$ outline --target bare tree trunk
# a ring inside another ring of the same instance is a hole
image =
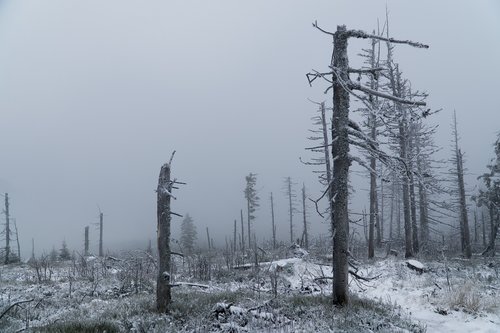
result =
[[[376,168],[376,161],[375,156],[370,156],[370,166],[371,170],[370,175],[370,207],[369,226],[368,249],[368,258],[372,258],[374,257],[375,227],[377,227],[377,243],[380,244],[380,228],[377,222],[378,217],[377,204],[377,197]],[[370,137],[375,143],[377,139],[376,131],[377,133],[376,115],[374,111],[371,111],[368,116],[368,125],[370,129]],[[370,57],[370,67],[375,69],[375,52],[376,40],[372,38],[372,47],[369,55]],[[378,85],[376,84],[374,76],[372,74],[370,81],[370,88],[374,90],[378,90]],[[370,95],[368,98],[372,107],[376,104],[374,96]]]
[[[429,239],[428,209],[428,205],[427,194],[423,178],[418,183],[419,206],[420,226],[420,242],[421,248],[427,247]],[[423,173],[423,165],[422,159],[420,153],[420,141],[417,135],[416,140],[417,166],[417,170],[418,174],[422,177]]]
[[[398,241],[401,240],[401,198],[401,188],[400,184],[398,184],[397,193],[397,222],[398,220],[397,227],[397,235]]]
[[[321,117],[323,137],[323,141],[325,160],[326,175],[327,181],[327,186],[332,187],[332,175],[333,169],[332,171],[331,165],[328,146],[329,146],[328,134],[328,130],[327,126],[325,104],[323,101],[320,106],[321,110]],[[332,191],[328,190],[327,194],[329,205],[330,228],[330,232],[331,232],[333,236],[333,201],[331,195]]]
[[[12,219],[14,220],[14,224],[16,236],[17,250],[17,251],[18,259],[17,257],[18,262],[21,262],[21,260],[20,245],[19,238],[17,224],[17,223],[16,219]]]
[[[381,212],[380,213],[380,218],[379,222],[380,226],[379,231],[380,229],[380,236],[378,240],[378,246],[381,246],[382,242],[384,238],[384,188],[384,179],[382,179],[380,183],[380,211],[377,206],[377,211]],[[381,169],[381,175],[382,173],[382,165],[380,169]]]
[[[271,215],[272,221],[271,219],[272,225],[272,239],[273,249],[276,249],[276,228],[275,223],[274,208],[273,195],[271,191],[270,201],[271,203]]]
[[[374,234],[376,215],[376,209],[375,205],[376,195],[376,178],[375,174],[371,173],[370,178],[370,204],[369,217],[368,240],[368,258],[374,258]],[[375,168],[375,159],[371,158],[370,168]]]
[[[236,251],[237,249],[237,221],[235,218],[234,222],[233,237],[233,255]]]
[[[409,179],[406,171],[403,177],[403,183],[402,187],[403,193],[403,208],[404,220],[405,242],[405,258],[413,257],[412,237],[411,214],[410,210],[409,185]],[[406,148],[406,144],[403,138],[405,136],[402,123],[401,122],[400,127],[401,143],[400,141],[401,152],[400,156],[403,160],[407,161]]]
[[[292,190],[291,186],[292,184],[291,177],[287,177],[287,181],[286,179],[287,185],[287,192],[289,200],[289,213],[290,233],[290,241],[292,245],[294,243],[293,230],[293,214],[292,195]]]
[[[349,229],[348,206],[348,176],[350,163],[349,152],[349,139],[348,135],[349,113],[349,94],[343,87],[338,78],[333,84],[333,105],[332,138],[332,156],[334,164],[333,186],[330,187],[330,197],[335,199],[333,205],[334,224],[333,237],[333,302],[342,305],[349,303],[348,286],[348,245]],[[342,80],[348,81],[348,64],[347,41],[348,37],[345,26],[338,26],[334,36],[333,66],[339,70],[338,74]]]
[[[252,247],[251,244],[251,219],[250,214],[251,216],[250,209],[250,200],[247,200],[247,224],[248,230],[247,228],[248,234],[248,247],[250,251]]]
[[[104,253],[103,255],[103,214],[101,211],[99,215],[100,220],[99,225],[99,232],[100,236],[99,237],[99,256],[102,257],[103,257]]]
[[[406,169],[402,176],[403,206],[404,221],[405,241],[405,257],[408,258],[413,256],[412,236],[411,213],[409,187],[409,173]],[[407,113],[405,108],[401,104],[396,102],[395,104],[396,110],[399,115],[398,125],[399,133],[399,158],[407,164],[408,158],[408,141],[407,137],[408,133],[407,124]],[[388,58],[387,60],[389,72],[390,85],[394,96],[403,97],[403,89],[400,75],[398,67],[394,68],[392,61],[392,51],[388,42]]]
[[[9,264],[10,260],[10,233],[11,235],[10,226],[9,201],[8,194],[9,193],[5,193],[5,214],[6,218],[5,237],[6,242],[5,251],[5,264]]]
[[[478,226],[477,211],[476,209],[474,212],[474,241],[475,245],[477,245],[478,239],[478,229],[477,231]]]
[[[84,229],[84,256],[88,256],[89,254],[89,226],[86,226]]]
[[[405,258],[413,257],[412,233],[411,214],[409,186],[410,179],[408,169],[403,174],[402,180],[403,202],[404,227],[405,235]],[[407,163],[408,160],[408,145],[407,136],[408,132],[407,127],[407,114],[406,109],[397,103],[397,107],[401,113],[401,118],[399,121],[399,138],[400,158]],[[402,90],[399,70],[396,68],[396,82],[397,87],[395,91],[397,97],[402,97]]]
[[[482,254],[486,256],[495,256],[496,252],[495,245],[496,238],[498,233],[498,224],[500,218],[500,214],[496,217],[497,221],[495,221],[495,215],[493,205],[490,204],[489,210],[490,220],[490,233],[489,242],[487,247],[483,252]]]
[[[207,240],[208,248],[209,252],[211,249],[211,241],[209,233],[209,230],[207,226],[206,229]]]
[[[241,243],[242,249],[241,249],[243,253],[245,250],[245,241],[244,224],[243,215],[243,211],[241,208],[240,212],[241,226],[241,237],[242,241]]]
[[[458,133],[456,117],[456,113],[454,110],[453,117],[453,130],[455,149],[455,157],[457,180],[458,189],[459,205],[460,228],[461,234],[461,241],[462,249],[463,253],[466,258],[471,258],[472,254],[470,243],[470,231],[468,221],[468,215],[466,203],[465,187],[464,183],[463,156],[459,148],[458,141]]]
[[[307,227],[306,210],[306,193],[305,184],[303,184],[302,191],[302,197],[303,217],[303,230],[304,244],[306,249],[310,248],[309,247],[308,231]]]
[[[466,199],[464,182],[463,173],[463,163],[462,154],[460,150],[458,150],[458,169],[459,178],[460,202],[461,218],[463,222],[464,253],[466,258],[471,258],[472,255],[470,243],[470,232],[468,220],[468,214],[466,204]]]
[[[419,252],[418,231],[417,222],[416,207],[415,188],[414,184],[415,178],[411,171],[409,175],[410,186],[409,191],[410,189],[410,207],[411,211],[412,231],[412,241],[414,255]],[[409,136],[408,140],[409,148],[410,152],[413,153],[413,136],[415,136],[414,125],[409,132]],[[408,164],[409,170],[413,171],[413,164],[411,159]]]
[[[32,238],[32,252],[31,259],[34,260],[35,258],[35,251],[34,238]]]
[[[483,245],[485,248],[487,244],[486,241],[486,225],[484,216],[484,212],[482,209],[481,213],[482,227],[482,233]]]
[[[395,194],[396,196],[395,189],[395,182],[393,178],[391,186],[391,196],[390,215],[389,234],[389,239],[392,244],[393,238],[393,222],[394,212],[394,208]]]
[[[157,192],[157,224],[158,246],[158,257],[159,255],[158,266],[157,286],[156,295],[157,297],[156,302],[157,310],[162,313],[168,313],[170,309],[171,297],[171,288],[170,283],[171,279],[170,260],[171,262],[170,237],[171,209],[171,194],[173,182],[171,180],[171,163],[175,150],[170,159],[169,163],[165,163],[161,168],[159,176]]]

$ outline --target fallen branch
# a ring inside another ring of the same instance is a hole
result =
[[[4,317],[12,308],[21,304],[26,303],[33,302],[34,300],[35,299],[31,299],[29,300],[25,300],[14,303],[10,306],[4,311],[0,315],[0,319]]]
[[[186,285],[186,286],[197,287],[204,289],[207,289],[211,286],[200,284],[195,283],[181,282],[177,282],[179,283],[170,284],[170,287],[176,287]]]
[[[171,256],[172,255],[176,255],[182,257],[184,257],[184,254],[178,252],[172,251],[170,251]]]
[[[364,277],[359,275],[355,272],[353,270],[349,270],[349,273],[355,277],[356,279],[361,280],[367,282],[377,279],[382,275],[380,273],[379,275],[372,277]],[[314,279],[313,281],[325,280],[326,279],[333,280],[333,277],[327,276],[323,276],[325,277],[319,277]]]

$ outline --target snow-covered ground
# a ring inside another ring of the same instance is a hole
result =
[[[469,262],[459,259],[432,261],[419,260],[410,262],[412,269],[405,260],[390,257],[356,264],[358,276],[371,278],[367,281],[351,278],[352,305],[344,309],[335,308],[330,303],[332,267],[328,264],[319,262],[311,256],[299,255],[290,258],[261,262],[257,271],[251,264],[239,265],[236,270],[215,264],[217,256],[211,257],[210,280],[195,279],[197,266],[202,261],[183,262],[177,259],[174,277],[178,287],[173,289],[173,307],[170,315],[160,315],[155,312],[154,305],[155,296],[154,287],[155,274],[154,263],[149,256],[131,255],[105,260],[91,257],[84,261],[53,263],[38,275],[35,268],[27,264],[0,266],[0,316],[8,309],[0,320],[0,332],[28,331],[33,328],[59,327],[58,332],[78,331],[75,323],[83,323],[90,327],[101,327],[99,331],[150,332],[214,332],[218,331],[235,332],[265,331],[270,332],[374,332],[500,332],[500,262],[496,260],[476,258]],[[29,301],[9,308],[18,301]]]

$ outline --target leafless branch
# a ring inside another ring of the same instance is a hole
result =
[[[425,44],[419,42],[415,42],[408,40],[399,40],[392,38],[388,38],[372,34],[369,34],[363,31],[359,30],[349,30],[345,33],[350,37],[360,38],[367,39],[367,38],[374,39],[384,41],[391,43],[398,44],[406,44],[414,47],[421,48],[429,48],[429,46]]]
[[[324,33],[329,35],[334,36],[334,33],[324,30],[318,26],[316,19],[315,21],[312,25],[319,30]]]
[[[359,90],[368,94],[372,95],[391,100],[398,103],[402,104],[406,104],[418,106],[426,106],[426,102],[415,101],[403,99],[392,95],[386,94],[376,90],[371,89],[360,84],[360,83],[350,81],[346,84],[348,84],[348,88],[352,89]]]
[[[370,73],[376,76],[377,72],[387,70],[387,69],[383,67],[379,67],[377,68],[365,68],[359,69],[349,68],[348,71],[350,73],[357,73],[359,74]]]
[[[31,299],[29,300],[25,300],[16,302],[11,305],[5,310],[0,315],[0,319],[5,316],[8,312],[9,311],[14,307],[24,303],[33,302],[34,300],[35,299]]]
[[[172,161],[176,151],[174,150],[171,155],[170,160],[169,158],[169,163],[167,164],[171,165]]]

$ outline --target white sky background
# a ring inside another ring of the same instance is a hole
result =
[[[384,20],[386,1],[81,1],[59,0],[42,1],[12,0],[0,2],[0,191],[11,196],[11,215],[17,219],[24,255],[30,252],[30,239],[35,238],[37,252],[59,246],[64,238],[74,250],[83,248],[83,226],[98,222],[98,204],[105,214],[105,240],[107,245],[136,241],[145,246],[148,239],[154,239],[156,230],[156,183],[161,164],[167,161],[172,150],[178,150],[173,165],[173,175],[189,184],[178,192],[172,208],[182,214],[189,212],[198,227],[199,239],[205,241],[205,225],[210,227],[213,238],[220,241],[231,234],[232,224],[245,204],[243,196],[244,176],[250,172],[258,172],[258,186],[261,203],[256,222],[259,237],[270,237],[268,194],[275,193],[278,229],[282,240],[288,240],[286,202],[282,189],[283,177],[290,175],[300,184],[304,182],[316,195],[320,191],[311,169],[300,164],[298,156],[311,156],[302,149],[310,144],[306,139],[316,107],[306,100],[331,100],[331,95],[323,96],[324,84],[309,87],[304,74],[312,69],[325,70],[331,58],[331,39],[311,27],[315,19],[323,27],[333,31],[338,24],[367,31],[376,29],[377,19]],[[475,175],[482,173],[492,154],[492,143],[499,128],[498,81],[500,74],[500,3],[493,1],[389,1],[391,35],[396,38],[417,40],[431,45],[428,51],[400,45],[396,50],[396,60],[414,88],[429,92],[428,104],[433,109],[444,108],[441,113],[432,117],[431,122],[441,124],[436,142],[444,147],[443,156],[448,153],[452,109],[457,109],[462,148],[466,153],[470,188],[476,184]],[[355,57],[368,42],[352,41],[349,46],[352,67],[361,65]],[[327,228],[311,210],[310,219],[314,233],[326,233]],[[97,247],[97,229],[91,229],[92,249]],[[359,194],[355,206],[362,207],[366,196]],[[302,229],[297,215],[296,232]]]

